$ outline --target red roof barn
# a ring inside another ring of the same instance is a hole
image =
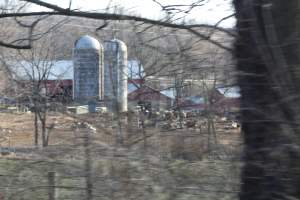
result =
[[[135,90],[128,94],[128,98],[129,106],[135,106],[137,105],[139,101],[148,102],[146,103],[151,103],[151,107],[158,110],[162,108],[166,109],[167,108],[171,107],[172,103],[172,98],[169,97],[161,93],[160,91],[145,85]]]

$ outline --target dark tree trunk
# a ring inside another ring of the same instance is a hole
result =
[[[269,1],[265,0],[234,0],[234,5],[236,9],[237,25],[239,36],[236,42],[236,55],[238,64],[237,68],[239,72],[239,84],[241,88],[242,98],[242,129],[245,135],[244,140],[245,146],[244,155],[245,163],[242,174],[242,183],[240,199],[245,200],[294,199],[300,199],[300,134],[299,130],[300,118],[300,64],[299,39],[300,33],[299,26],[300,2],[297,0],[290,0],[286,1],[280,0]]]
[[[42,146],[44,147],[48,146],[48,139],[47,134],[46,123],[46,119],[44,118],[42,118],[40,119],[41,123],[41,128],[42,142]]]
[[[92,133],[88,132],[91,130],[87,130],[89,131],[86,131],[84,139],[85,157],[85,173],[86,191],[86,200],[92,200],[93,198],[93,191],[92,170],[92,166],[91,149],[91,141],[90,134]]]
[[[49,134],[47,133],[46,120],[47,114],[45,109],[41,109],[37,112],[38,116],[41,126],[41,131],[42,145],[43,147],[47,147],[49,142]]]
[[[35,133],[34,138],[34,143],[37,148],[38,146],[38,140],[39,134],[38,130],[39,132],[38,127],[38,116],[36,110],[34,113],[34,132],[35,130],[34,135]]]
[[[55,172],[48,172],[48,187],[49,185],[48,194],[48,200],[55,200],[55,192],[56,194],[55,185]]]

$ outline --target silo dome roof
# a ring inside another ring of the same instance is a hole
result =
[[[98,40],[90,36],[86,35],[81,37],[75,42],[75,49],[101,49],[101,46]]]
[[[125,43],[122,41],[118,39],[113,39],[111,40],[105,41],[105,44],[106,48],[112,44],[113,43],[117,45],[121,51],[127,51],[127,47]]]

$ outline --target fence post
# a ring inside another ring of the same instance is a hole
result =
[[[48,190],[48,199],[51,200],[55,200],[55,172],[48,172],[48,187],[49,185]]]

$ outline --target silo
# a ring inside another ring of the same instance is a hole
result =
[[[124,42],[116,39],[104,42],[104,98],[107,103],[108,108],[114,112],[123,112],[127,111],[127,81],[128,77],[127,72],[127,48]]]
[[[75,43],[73,53],[74,72],[73,89],[73,97],[76,102],[83,104],[89,104],[89,107],[95,107],[96,102],[103,99],[104,95],[104,78],[103,55],[103,48],[97,39],[86,35],[79,38]]]

